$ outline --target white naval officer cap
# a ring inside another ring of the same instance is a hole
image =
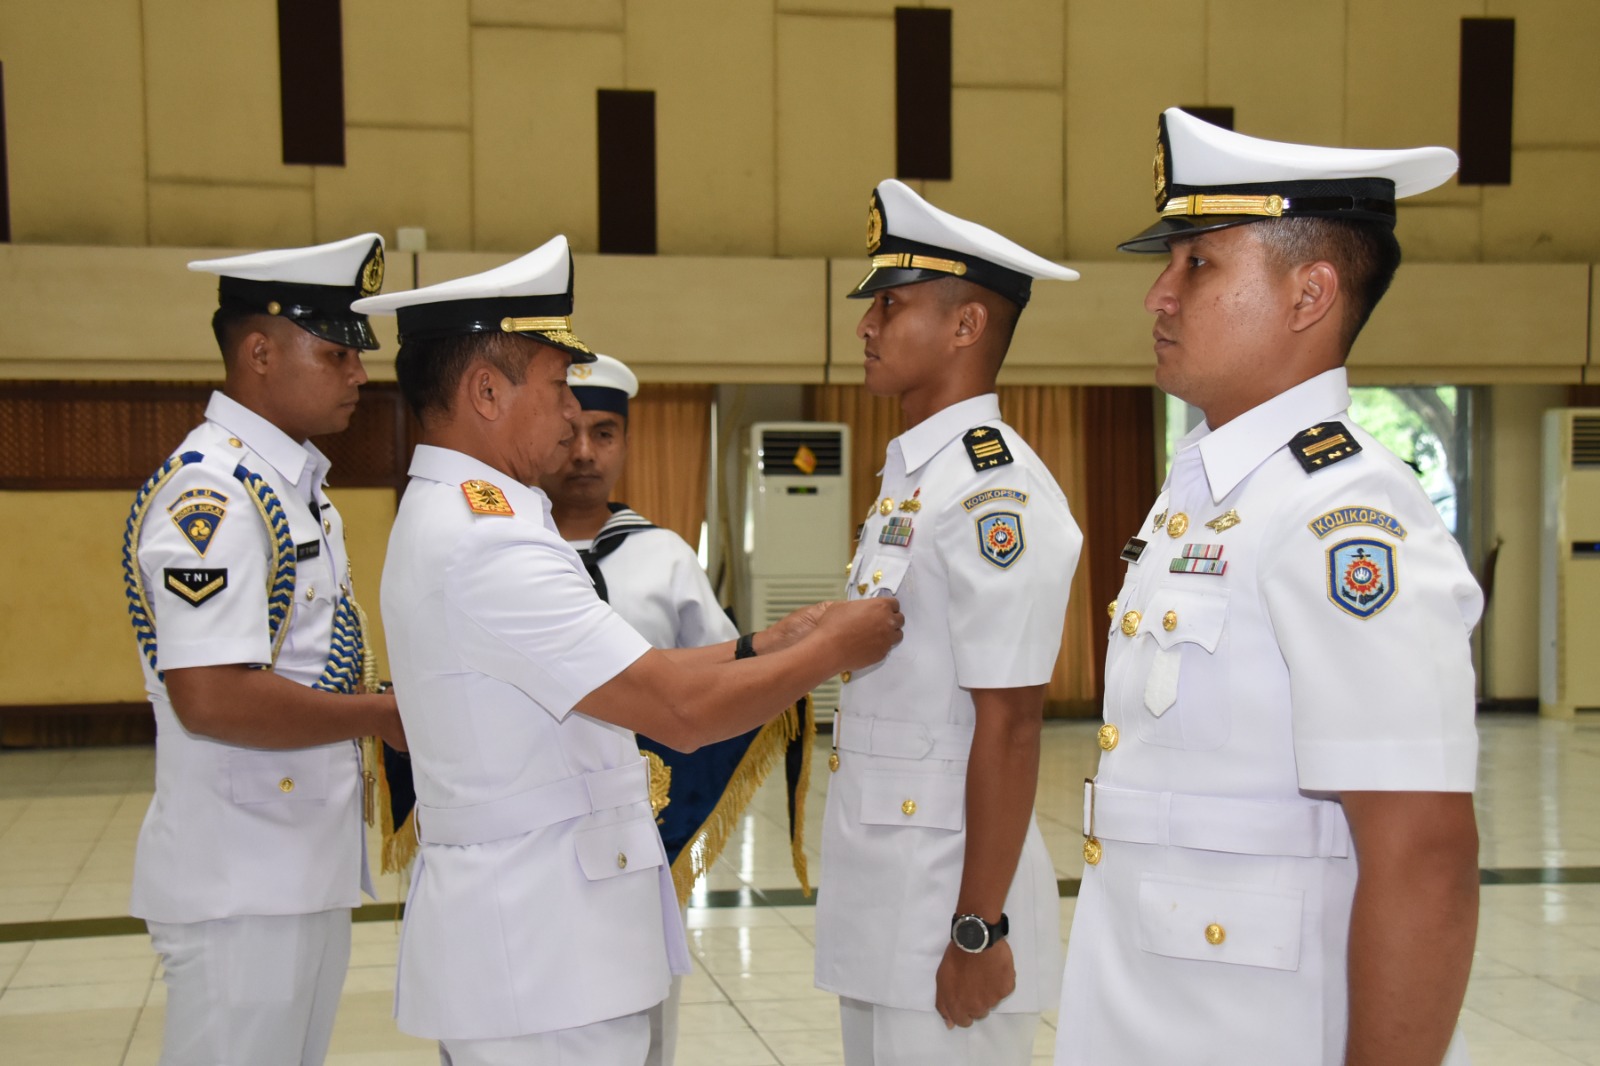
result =
[[[1119,245],[1119,251],[1162,252],[1171,238],[1278,217],[1322,217],[1371,222],[1394,228],[1396,199],[1424,192],[1445,183],[1458,167],[1457,155],[1449,148],[1375,149],[1336,148],[1264,140],[1215,126],[1174,107],[1160,115],[1154,164],[1155,204],[1162,218],[1135,237]]]
[[[614,412],[626,418],[629,412],[629,400],[638,394],[639,382],[634,372],[621,361],[610,356],[596,353],[593,363],[573,363],[569,368],[566,381],[584,410],[600,410]]]
[[[953,276],[961,277],[1005,296],[1021,308],[1028,304],[1033,279],[1077,280],[1079,273],[1035,254],[991,230],[936,208],[899,180],[887,179],[878,184],[870,200],[867,239],[871,270],[848,296],[863,299],[882,289]]]
[[[352,310],[353,301],[378,293],[384,274],[384,241],[378,233],[366,233],[339,241],[308,247],[262,251],[238,256],[188,262],[188,270],[219,275],[219,310],[228,312],[282,316],[321,339],[370,351],[380,347],[364,314]]]
[[[528,254],[490,270],[425,287],[359,300],[353,308],[367,314],[396,314],[401,343],[455,335],[486,333],[513,333],[525,335],[570,354],[576,364],[596,361],[593,352],[572,332],[573,288],[573,262],[566,237],[558,235]]]

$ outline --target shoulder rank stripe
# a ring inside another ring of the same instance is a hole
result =
[[[1324,422],[1311,427],[1294,437],[1289,443],[1289,447],[1306,472],[1312,473],[1349,458],[1363,449],[1341,422]]]
[[[962,439],[975,471],[981,471],[1013,463],[1014,459],[1009,451],[999,430],[988,426],[979,426],[967,432]]]
[[[1012,500],[1021,505],[1026,505],[1028,498],[1028,493],[1019,490],[1008,488],[995,488],[982,491],[962,501],[962,508],[969,512],[981,505],[996,500]]]
[[[1346,506],[1326,512],[1308,523],[1308,527],[1320,540],[1340,528],[1352,525],[1371,525],[1404,541],[1407,535],[1407,529],[1393,516],[1379,509],[1363,506]]]
[[[474,479],[461,483],[461,488],[465,496],[469,507],[474,513],[487,515],[512,516],[514,512],[502,490],[488,482]]]

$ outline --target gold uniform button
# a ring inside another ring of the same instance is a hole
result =
[[[626,854],[623,852],[619,851],[616,861],[619,869],[626,869],[628,861]]]
[[[848,683],[851,679],[851,671],[846,670],[841,673],[841,681],[844,683]]]
[[[1118,601],[1114,599],[1107,604],[1107,614],[1109,619],[1115,619],[1118,606]]]
[[[866,582],[862,582],[857,585],[858,594],[865,595],[869,587]]]
[[[281,306],[279,302],[275,301],[269,301],[266,307],[268,313],[272,315],[278,315],[281,311]]]
[[[305,597],[307,601],[311,601],[314,598],[315,590],[314,586],[308,586],[305,593]]]
[[[1089,866],[1098,865],[1102,857],[1102,848],[1100,842],[1092,837],[1085,840],[1082,850],[1084,860]]]
[[[848,576],[851,572],[853,568],[853,563],[847,563],[844,569],[844,573]]]
[[[228,444],[232,447],[237,448],[242,448],[242,443],[237,437],[230,437],[228,440]]]
[[[325,533],[331,534],[331,520],[324,518],[323,523]]]
[[[286,794],[292,792],[295,787],[295,783],[292,778],[286,777],[280,781],[279,785],[280,791]]]
[[[882,570],[876,570],[872,576],[872,580],[873,584],[877,584],[881,583],[883,575]]]
[[[1178,622],[1178,617],[1175,611],[1168,611],[1163,615],[1162,624],[1165,631],[1170,632],[1176,629]]]
[[[1225,930],[1220,924],[1214,923],[1207,925],[1204,931],[1204,935],[1207,943],[1214,946],[1222,944],[1227,936]]]
[[[1123,616],[1120,627],[1121,632],[1126,636],[1131,637],[1136,633],[1141,621],[1141,616],[1139,612],[1135,610],[1128,612]]]
[[[830,772],[837,772],[840,765],[840,758],[837,752],[830,753],[828,764]]]
[[[1103,751],[1109,752],[1117,746],[1119,739],[1119,730],[1114,724],[1106,723],[1101,726],[1098,732],[1097,738],[1099,746]]]
[[[894,502],[891,498],[885,497],[879,502],[878,509],[880,515],[887,516],[891,514],[894,509]]]
[[[913,799],[909,798],[902,802],[901,809],[903,814],[908,817],[912,816],[916,813],[917,805]]]
[[[1185,513],[1179,512],[1168,520],[1166,528],[1169,537],[1176,539],[1184,534],[1189,526],[1189,518]]]
[[[348,586],[344,583],[340,583],[340,591],[342,596],[348,595]]]

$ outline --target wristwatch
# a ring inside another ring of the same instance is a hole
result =
[[[998,922],[992,925],[976,914],[962,914],[952,917],[951,940],[960,949],[969,953],[981,953],[1006,936],[1009,930],[1009,920],[1003,912]]]

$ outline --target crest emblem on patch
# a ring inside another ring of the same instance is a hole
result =
[[[1002,569],[1009,568],[1024,551],[1025,546],[1020,515],[1014,512],[1000,511],[980,517],[976,521],[980,553],[984,559]]]
[[[209,488],[197,488],[186,491],[168,508],[173,522],[198,554],[204,557],[224,517],[228,498],[221,493]]]
[[[485,481],[475,479],[464,482],[460,486],[472,511],[479,514],[506,516],[514,515],[514,511],[502,491],[497,487]]]
[[[1369,618],[1383,610],[1393,600],[1398,588],[1394,551],[1390,545],[1373,539],[1362,538],[1342,541],[1327,550],[1328,598],[1341,609],[1357,618]]]

